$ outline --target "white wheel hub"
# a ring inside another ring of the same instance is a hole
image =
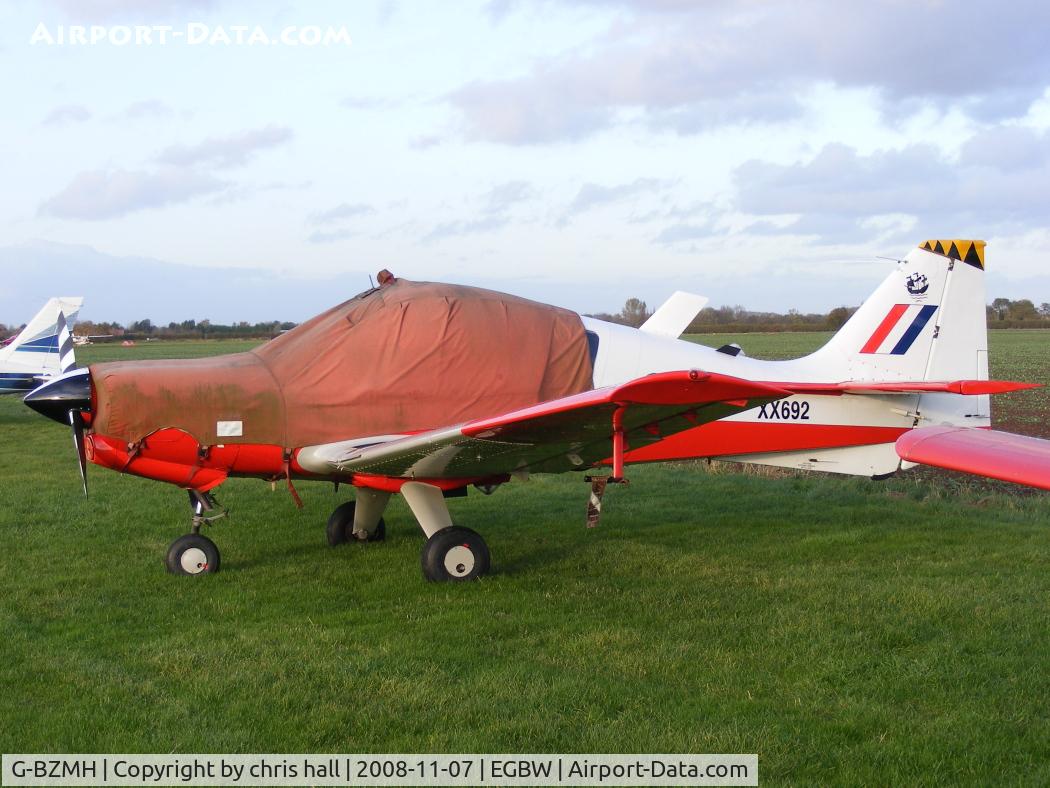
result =
[[[475,564],[475,558],[471,549],[464,545],[456,545],[447,551],[444,557],[444,566],[447,572],[453,577],[464,577],[468,575],[473,571]]]
[[[208,557],[202,549],[195,547],[191,547],[183,552],[180,558],[180,564],[182,568],[186,573],[195,575],[206,571],[208,567]]]

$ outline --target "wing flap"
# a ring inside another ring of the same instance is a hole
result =
[[[1050,441],[1042,439],[993,430],[963,427],[931,426],[912,430],[902,435],[896,442],[897,453],[904,460],[1050,490]]]

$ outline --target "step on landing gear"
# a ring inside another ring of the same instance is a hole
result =
[[[169,547],[165,561],[168,571],[175,574],[190,575],[208,574],[218,572],[220,567],[220,555],[217,546],[208,538],[200,534],[200,527],[226,516],[229,512],[220,506],[211,493],[189,490],[189,499],[193,514],[191,528],[192,532],[176,539]]]

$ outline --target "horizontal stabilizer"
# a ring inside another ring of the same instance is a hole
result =
[[[768,382],[769,385],[786,389],[795,394],[813,394],[832,395],[848,393],[853,394],[897,394],[946,393],[965,395],[990,395],[1041,387],[1043,385],[1010,381],[966,380],[954,381],[902,381],[891,382],[869,381],[850,381],[839,383],[794,383]]]
[[[904,460],[1050,490],[1050,441],[996,430],[943,426],[932,426],[912,430],[900,436],[896,442],[897,453]]]
[[[678,338],[706,305],[709,299],[705,297],[681,291],[676,291],[640,326],[640,330],[651,334],[673,338]]]

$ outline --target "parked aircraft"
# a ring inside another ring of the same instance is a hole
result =
[[[946,439],[925,431],[946,426],[992,437],[1000,446],[973,440],[966,453],[989,467],[1000,452],[1028,451],[1023,438],[990,432],[990,394],[1030,387],[1022,383],[988,381],[983,241],[929,241],[906,256],[835,336],[815,354],[789,362],[751,359],[734,346],[712,348],[678,339],[705,299],[678,293],[638,329],[607,323],[535,302],[475,288],[398,280],[382,271],[379,288],[367,291],[250,352],[203,359],[101,363],[46,384],[26,397],[27,405],[73,428],[86,493],[85,462],[170,483],[188,490],[193,513],[191,533],[174,540],[166,564],[175,573],[202,574],[219,570],[216,544],[199,533],[201,526],[224,514],[210,492],[232,475],[284,481],[295,496],[294,479],[346,482],[356,489],[355,499],[336,508],[326,526],[329,544],[383,539],[383,511],[392,494],[402,494],[427,538],[420,561],[429,580],[470,580],[489,570],[489,551],[479,533],[453,523],[444,499],[473,485],[485,492],[531,473],[575,471],[592,474],[588,521],[596,525],[606,484],[623,482],[627,464],[706,457],[881,478],[913,464],[902,460],[896,445],[903,435],[923,434],[925,446]],[[1047,483],[1048,451],[1019,481]],[[935,451],[918,458],[938,465]]]
[[[75,368],[75,361],[71,333],[83,301],[80,297],[64,297],[50,299],[21,332],[0,349],[0,394],[29,392],[46,380]]]

